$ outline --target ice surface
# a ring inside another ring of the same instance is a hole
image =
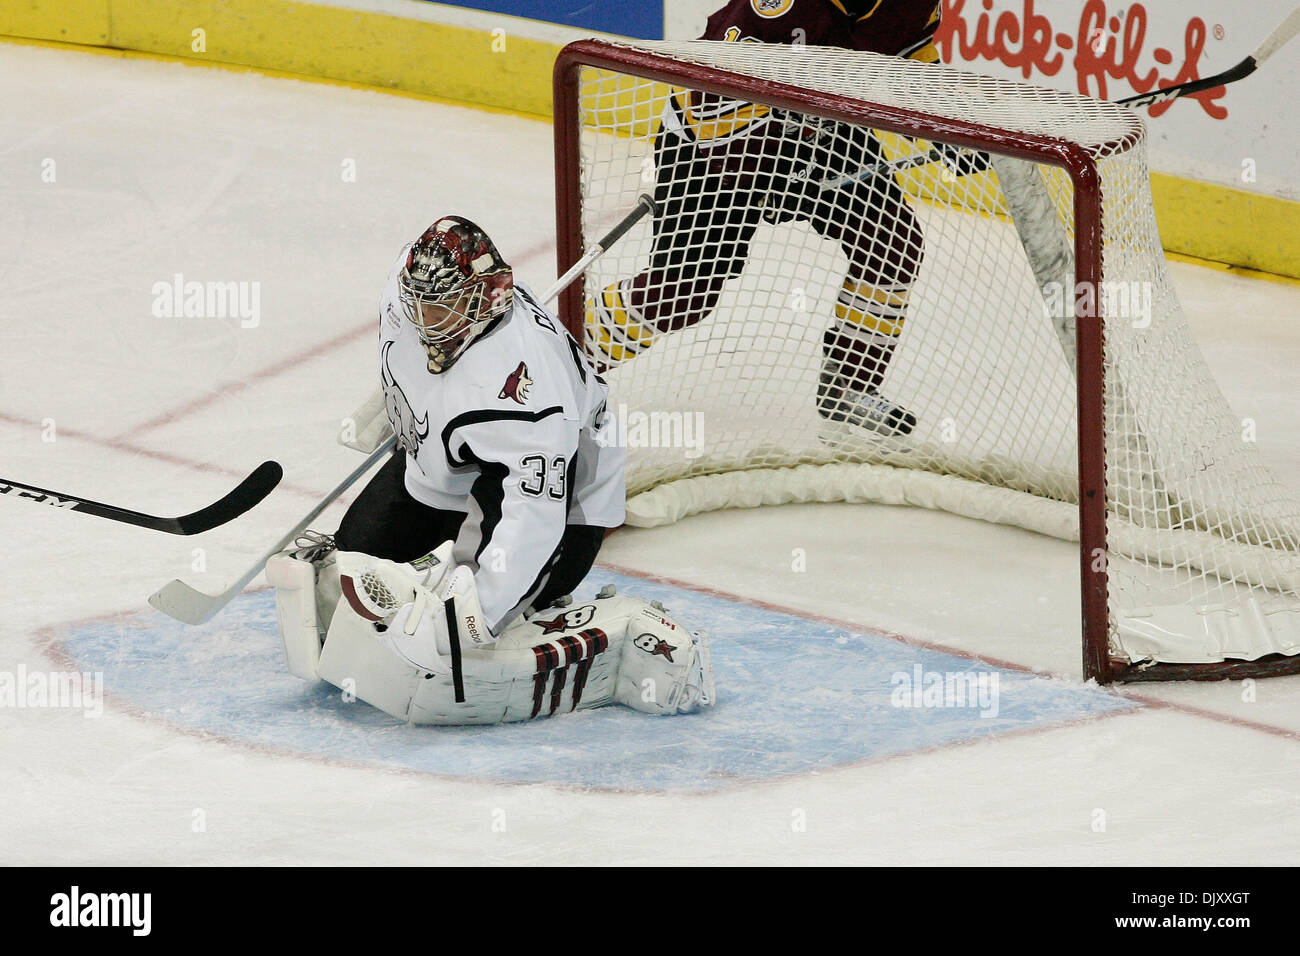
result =
[[[216,498],[264,457],[284,463],[285,485],[251,514],[198,539],[178,539],[17,502],[0,501],[0,674],[91,667],[104,671],[107,698],[97,719],[71,709],[0,707],[0,861],[8,863],[694,862],[1031,863],[1295,863],[1300,847],[1300,679],[1103,691],[1079,685],[1077,555],[1067,543],[907,508],[825,505],[703,515],[671,528],[620,532],[608,541],[590,586],[611,578],[662,598],[714,634],[721,702],[712,714],[657,720],[615,708],[518,727],[452,731],[406,728],[307,688],[276,670],[267,591],[252,591],[204,630],[179,629],[144,605],[150,591],[175,575],[214,589],[223,585],[357,461],[334,441],[341,420],[372,387],[373,308],[395,251],[437,215],[453,211],[482,222],[526,281],[543,286],[554,274],[550,127],[539,122],[378,93],[123,57],[0,44],[0,328],[0,428],[5,476],[161,513],[182,513]],[[1180,297],[1221,386],[1284,478],[1300,484],[1299,293],[1295,287],[1175,264]],[[977,713],[890,708],[891,677],[916,665],[1000,673],[1005,703],[995,726]],[[260,283],[260,320],[154,317],[154,283],[197,281]]]

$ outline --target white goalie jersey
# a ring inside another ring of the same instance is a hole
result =
[[[498,634],[544,587],[566,525],[615,528],[624,520],[624,451],[616,433],[614,417],[606,414],[607,387],[591,366],[578,343],[523,285],[515,284],[512,310],[481,335],[450,368],[438,375],[427,371],[428,357],[414,325],[404,320],[397,278],[408,253],[404,248],[381,298],[380,366],[388,417],[407,458],[405,488],[418,501],[434,508],[467,513],[452,551],[455,564],[472,567],[479,600],[489,629]]]

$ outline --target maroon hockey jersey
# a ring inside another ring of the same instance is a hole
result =
[[[906,57],[928,63],[939,59],[933,40],[940,18],[940,0],[732,0],[709,17],[703,40],[827,46]],[[709,94],[677,91],[663,119],[666,130],[714,149],[748,137],[764,125],[771,111],[767,107]]]
[[[862,51],[916,58],[929,62],[938,58],[932,40],[940,18],[940,3],[935,0],[760,0],[732,0],[709,17],[707,28],[701,39],[835,46]]]

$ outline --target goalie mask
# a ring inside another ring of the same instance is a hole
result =
[[[450,367],[479,335],[498,318],[509,313],[512,306],[513,273],[482,228],[462,217],[450,216],[436,221],[412,246],[398,278],[405,315],[415,325],[428,355],[428,371],[437,375]]]

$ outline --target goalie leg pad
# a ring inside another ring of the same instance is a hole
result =
[[[667,714],[688,713],[713,703],[715,696],[707,633],[688,632],[654,607],[647,604],[630,617],[622,652],[621,667],[613,698],[615,702],[650,714]]]
[[[410,709],[411,723],[448,724],[513,722],[620,703],[652,715],[686,713],[714,703],[715,695],[706,634],[688,632],[660,609],[639,598],[610,596],[565,609],[552,608],[510,625],[494,647],[464,649],[465,702],[455,703],[450,677],[434,676],[419,685]]]
[[[318,621],[316,591],[316,570],[310,562],[282,552],[267,561],[266,578],[275,589],[277,616],[287,667],[291,674],[309,682],[320,681],[318,667],[321,649],[321,642]]]
[[[416,724],[484,724],[519,721],[618,703],[652,714],[685,713],[713,703],[714,689],[706,634],[687,632],[660,607],[633,597],[614,596],[612,590],[584,605],[550,609],[512,623],[495,644],[475,644],[472,638],[461,643],[465,699],[457,703],[451,674],[435,673],[388,647],[390,632],[414,605],[406,602],[429,593],[424,584],[442,574],[427,567],[393,566],[367,555],[339,551],[337,577],[342,587],[316,668],[319,677],[400,720]],[[453,569],[447,576],[446,594],[452,598],[463,629],[480,614],[471,591]]]
[[[409,719],[411,702],[424,677],[423,673],[394,654],[378,640],[373,621],[358,614],[344,597],[338,603],[319,659],[318,670],[320,678],[397,719],[404,721]]]
[[[267,580],[276,590],[277,617],[288,670],[295,676],[313,683],[319,680],[317,667],[321,647],[338,602],[340,587],[336,551],[331,537],[308,531],[298,538],[294,547],[269,559],[265,571]]]

